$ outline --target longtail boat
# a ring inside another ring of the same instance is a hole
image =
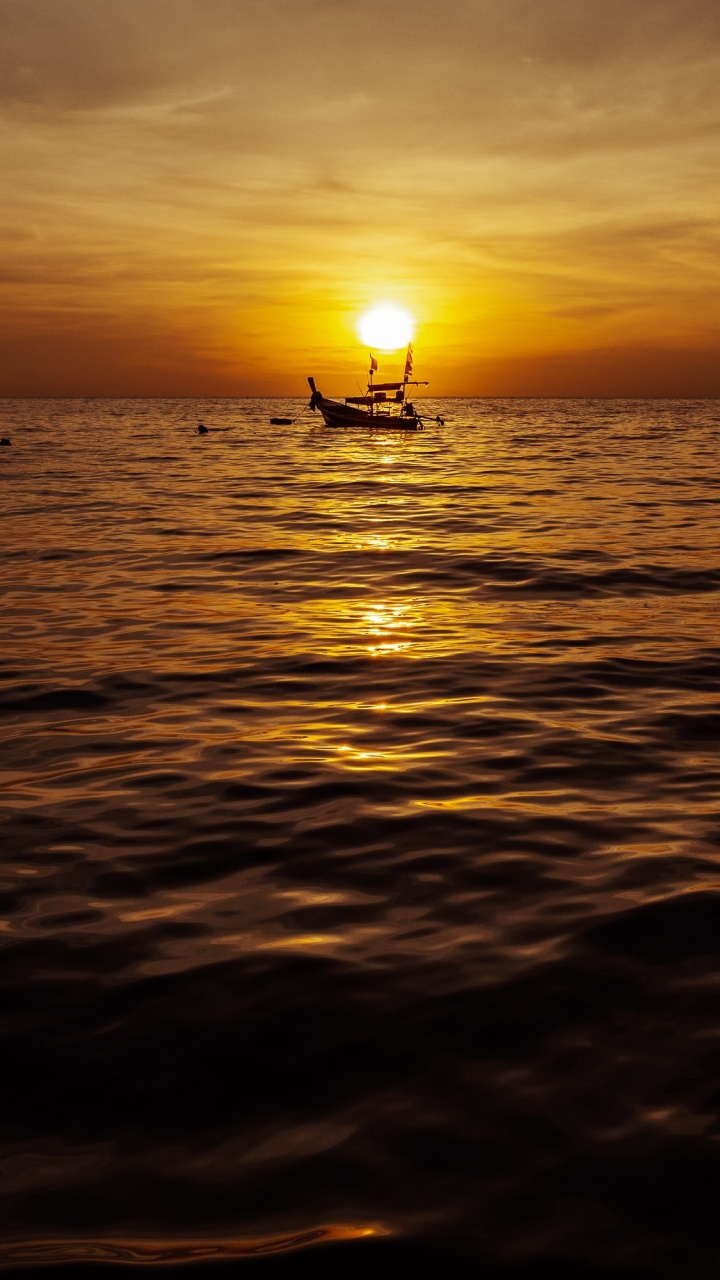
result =
[[[312,394],[308,407],[314,412],[319,409],[326,426],[334,428],[360,428],[400,431],[420,431],[428,419],[419,413],[407,396],[409,387],[428,386],[428,382],[419,382],[412,379],[413,361],[412,345],[408,345],[402,382],[374,383],[374,376],[378,370],[377,360],[371,354],[366,394],[346,397],[341,401],[325,397],[317,388],[313,377],[307,377]],[[434,420],[443,426],[443,420],[437,416]]]

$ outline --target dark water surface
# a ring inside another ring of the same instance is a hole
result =
[[[289,1274],[310,1256],[314,1274],[362,1274],[384,1259],[398,1268],[426,1251],[450,1274],[528,1275],[545,1263],[563,1274],[698,1275],[720,1270],[720,636],[719,401],[445,401],[448,423],[415,437],[363,436],[268,424],[299,401],[3,401],[0,428],[14,443],[0,452],[4,510],[2,683],[3,779],[4,1213],[0,1262],[233,1257],[270,1245],[276,1262],[216,1263],[210,1273]],[[198,417],[220,432],[192,436]]]

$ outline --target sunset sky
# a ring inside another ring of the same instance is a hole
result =
[[[713,0],[194,0],[5,0],[0,10],[0,97],[4,114],[0,347],[0,395],[304,395],[309,372],[327,393],[351,393],[367,362],[355,328],[360,314],[378,300],[404,305],[417,319],[415,370],[437,395],[720,395],[720,4]],[[380,363],[388,377],[400,356]]]

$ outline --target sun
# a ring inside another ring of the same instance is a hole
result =
[[[402,308],[390,303],[382,303],[373,307],[359,319],[357,329],[361,341],[372,349],[385,352],[392,352],[407,345],[413,338],[415,323],[411,314]]]

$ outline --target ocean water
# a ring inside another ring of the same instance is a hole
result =
[[[428,403],[447,419],[417,435],[334,433],[305,418],[283,430],[269,416],[299,412],[304,401],[38,400],[0,403],[3,522],[2,768],[3,1206],[0,1264],[10,1267],[122,1258],[146,1265],[203,1259],[210,1273],[277,1274],[365,1274],[369,1267],[430,1257],[446,1275],[716,1275],[720,1266],[720,536],[718,460],[720,401],[463,400]]]

